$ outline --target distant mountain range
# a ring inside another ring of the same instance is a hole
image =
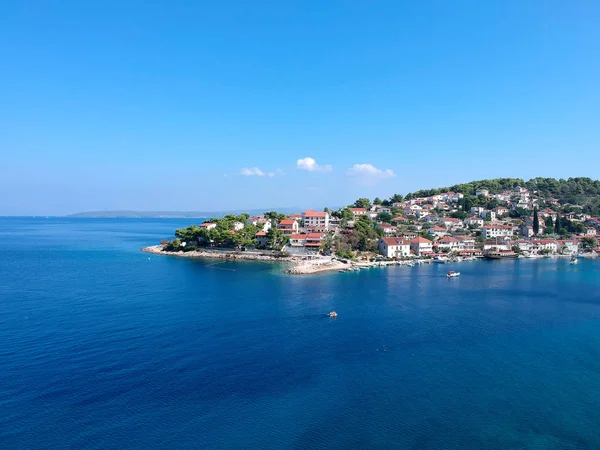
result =
[[[259,215],[269,211],[275,211],[288,214],[300,212],[303,208],[288,208],[281,207],[279,208],[270,208],[247,210],[211,211],[132,211],[128,210],[108,211],[93,211],[76,213],[64,216],[74,218],[202,218],[221,217],[230,214],[239,215],[237,214],[247,213],[251,215]]]

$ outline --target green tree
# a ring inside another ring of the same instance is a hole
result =
[[[597,247],[597,242],[596,238],[592,237],[584,237],[581,241],[584,249],[593,249]]]
[[[386,212],[383,212],[378,215],[378,221],[385,223],[391,223],[393,217],[390,213]]]
[[[456,211],[450,214],[452,215],[449,215],[453,218],[456,218],[462,220],[466,219],[468,215],[467,212],[463,211]]]
[[[559,234],[560,230],[560,217],[557,215],[554,225],[555,225],[555,234]]]
[[[359,198],[359,199],[355,201],[353,206],[356,208],[364,208],[368,210],[370,209],[371,205],[371,203],[369,199],[367,198]]]
[[[380,205],[382,204],[382,200],[378,197],[377,197],[373,200],[373,204],[376,205]]]
[[[389,199],[390,203],[399,203],[403,201],[404,199],[404,197],[400,194],[395,194]]]
[[[534,208],[533,219],[533,231],[535,235],[538,235],[539,234],[540,226],[537,208]]]
[[[552,216],[549,215],[548,217],[544,219],[545,224],[546,228],[552,228],[552,232],[546,234],[552,234],[554,229],[554,225],[553,221]]]

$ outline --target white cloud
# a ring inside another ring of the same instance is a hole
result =
[[[311,172],[328,172],[332,171],[332,165],[318,165],[314,158],[309,157],[305,157],[305,158],[297,160],[297,169],[301,170],[305,170]]]
[[[280,169],[278,169],[274,172],[265,172],[256,167],[252,167],[254,168],[242,168],[240,172],[241,175],[246,176],[272,177],[283,174],[283,171]]]
[[[394,172],[390,169],[381,170],[370,164],[355,164],[347,171],[347,175],[355,177],[369,178],[372,179],[378,178],[379,179],[390,178],[396,176]]]

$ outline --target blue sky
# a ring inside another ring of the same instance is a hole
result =
[[[374,197],[490,177],[583,176],[598,178],[600,163],[600,2],[539,0],[490,2],[474,1],[335,1],[109,2],[14,2],[1,5],[0,22],[0,214],[56,214],[107,209],[174,210],[214,210],[290,206],[319,208],[346,204],[361,196]]]

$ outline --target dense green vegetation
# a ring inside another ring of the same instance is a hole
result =
[[[336,236],[336,240],[334,244],[337,251],[338,256],[343,257],[347,257],[351,254],[353,250],[366,251],[376,251],[378,239],[382,236],[382,230],[375,228],[375,224],[370,220],[368,216],[362,215],[355,223],[353,228],[340,235]]]
[[[231,248],[242,246],[251,245],[255,243],[255,235],[259,229],[259,227],[246,223],[249,214],[242,214],[237,216],[231,215],[227,215],[222,218],[212,218],[206,222],[217,224],[215,228],[208,230],[196,225],[191,225],[185,228],[176,230],[175,235],[177,239],[171,243],[172,247],[177,240],[179,243],[186,242],[186,251],[189,245],[209,246]],[[235,231],[235,223],[240,223],[244,224],[244,228]]]

